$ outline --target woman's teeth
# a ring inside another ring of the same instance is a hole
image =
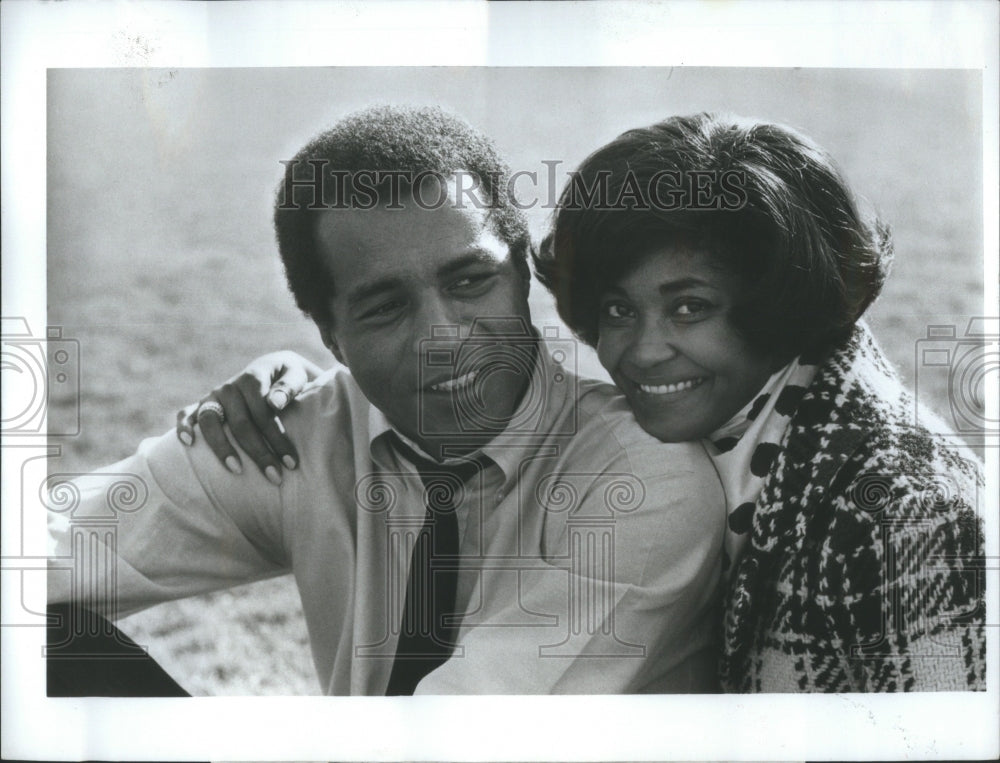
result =
[[[435,391],[453,391],[466,386],[475,380],[477,373],[474,370],[459,377],[432,385],[431,389]]]
[[[654,385],[638,384],[639,389],[645,393],[650,394],[664,394],[680,392],[697,386],[702,383],[703,378],[695,378],[672,384],[658,385]]]

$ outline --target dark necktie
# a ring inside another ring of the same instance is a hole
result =
[[[459,554],[459,532],[455,510],[458,499],[467,482],[484,467],[482,460],[463,462],[456,465],[437,464],[419,457],[406,447],[400,447],[415,464],[424,487],[426,513],[423,525],[415,538],[408,578],[399,640],[386,695],[411,695],[421,679],[448,659],[454,648],[458,627],[457,623],[445,623],[445,616],[455,617]]]

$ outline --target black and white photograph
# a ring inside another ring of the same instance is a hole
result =
[[[4,11],[3,678],[5,758],[362,760],[979,759],[998,753],[997,617],[998,349],[997,207],[996,7],[973,3],[912,3],[914,41],[947,32],[965,52],[873,53],[878,35],[897,40],[889,5],[869,17],[847,2],[839,32],[855,34],[862,53],[839,53],[836,26],[810,52],[792,32],[835,17],[834,4],[759,3],[760,11],[787,8],[786,24],[682,4],[626,3],[616,23],[609,4],[449,4],[374,5],[249,3],[128,5],[89,21],[78,4],[64,4],[71,26],[29,3],[50,44],[29,50],[28,13]],[[713,23],[737,50],[715,41],[712,58],[685,59],[686,31],[709,40]],[[357,36],[344,54],[321,50],[322,30]],[[87,31],[100,37],[87,54],[62,49]],[[659,52],[648,26],[655,20],[678,48]],[[789,48],[784,57],[760,55],[758,44]]]

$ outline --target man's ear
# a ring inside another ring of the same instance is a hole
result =
[[[315,321],[323,343],[333,354],[339,363],[346,365],[341,351],[333,333],[333,328],[331,323]]]

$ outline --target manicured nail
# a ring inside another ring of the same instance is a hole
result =
[[[269,396],[270,401],[273,407],[281,411],[289,403],[289,397],[287,392],[282,389],[272,390]]]
[[[290,469],[295,469],[297,465],[296,460],[287,454],[283,456],[282,460],[285,466]]]
[[[265,475],[269,481],[276,485],[276,486],[280,486],[282,480],[277,470],[273,465],[268,465],[265,470]]]
[[[185,445],[190,447],[193,443],[194,439],[191,433],[185,430],[178,433],[179,440]]]
[[[225,460],[225,465],[228,470],[235,474],[242,474],[242,465],[234,455],[228,455]]]
[[[286,430],[279,416],[275,416],[273,420],[277,428],[281,434],[286,434]]]

